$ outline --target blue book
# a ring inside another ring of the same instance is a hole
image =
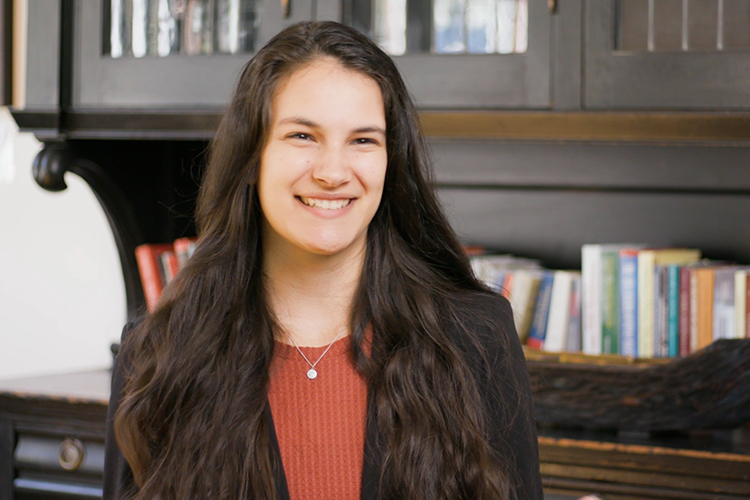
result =
[[[638,325],[638,302],[637,298],[638,284],[638,249],[622,249],[620,255],[620,355],[637,357],[637,353],[638,339],[637,335]]]
[[[668,286],[667,292],[668,296],[667,305],[667,349],[669,357],[677,357],[679,354],[679,313],[680,291],[679,274],[680,276],[680,266],[676,265],[668,265]]]
[[[531,327],[527,341],[527,346],[534,349],[542,349],[546,333],[554,276],[554,272],[544,272],[540,283],[534,310]]]

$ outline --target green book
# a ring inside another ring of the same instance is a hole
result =
[[[619,354],[620,320],[619,308],[620,304],[619,289],[619,250],[606,250],[601,253],[601,304],[602,310],[601,314],[602,322],[602,354]]]

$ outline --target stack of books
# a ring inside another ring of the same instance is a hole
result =
[[[472,266],[478,278],[491,288],[508,298],[513,308],[515,325],[521,341],[531,348],[555,352],[566,351],[578,352],[581,348],[581,273],[577,271],[551,270],[542,268],[538,261],[505,255],[480,255],[471,258]]]
[[[144,244],[136,247],[135,253],[148,310],[152,311],[158,302],[163,289],[174,277],[192,255],[196,246],[196,238],[183,237],[176,240],[172,243],[158,244]]]
[[[750,268],[717,261],[702,259],[700,250],[683,248],[649,248],[645,245],[616,244],[612,245],[584,245],[582,250],[583,296],[583,352],[587,354],[617,354],[641,358],[685,356],[711,344],[715,339],[748,338],[747,272]]]
[[[510,300],[519,337],[528,348],[556,352],[581,352],[592,355],[611,354],[642,358],[687,356],[719,339],[750,338],[750,298],[748,274],[750,267],[703,259],[700,250],[683,248],[650,248],[644,244],[592,244],[582,246],[582,271],[544,269],[538,261],[506,255],[475,255],[471,257],[472,266],[478,278]]]

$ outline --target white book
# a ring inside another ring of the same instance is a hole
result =
[[[560,352],[565,349],[567,342],[567,336],[569,325],[569,318],[571,295],[571,291],[573,278],[576,273],[569,271],[555,271],[553,281],[547,327],[544,343],[544,350],[552,352]]]
[[[584,354],[595,355],[600,355],[602,351],[602,329],[600,300],[601,274],[601,245],[594,245],[588,244],[582,246],[582,348]]]
[[[747,269],[736,270],[734,277],[734,285],[735,289],[734,296],[735,305],[734,309],[735,315],[735,325],[734,338],[741,339],[746,338],[747,334],[746,329],[746,308],[747,286]]]
[[[632,244],[587,244],[582,246],[582,348],[584,354],[595,355],[602,355],[602,293],[603,277],[601,259],[602,252],[615,251],[625,248],[636,248],[644,245]]]

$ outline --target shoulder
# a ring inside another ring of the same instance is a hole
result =
[[[515,328],[511,306],[508,300],[501,295],[489,292],[468,292],[451,298],[451,316],[449,320],[449,325],[453,338],[463,347],[470,348],[472,344],[479,344],[475,346],[486,353],[498,350],[505,352],[512,351],[520,348]]]

